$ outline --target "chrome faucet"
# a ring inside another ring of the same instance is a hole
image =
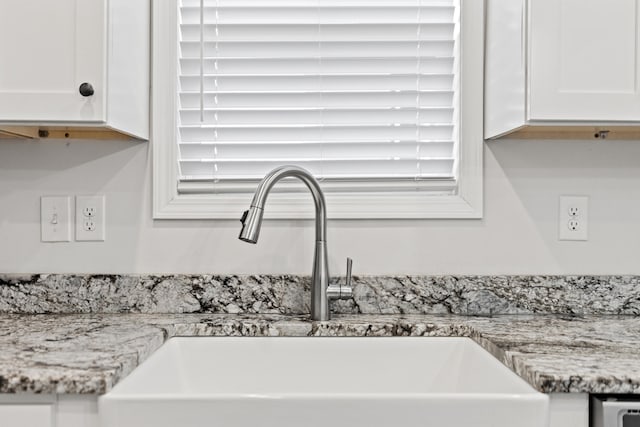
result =
[[[244,212],[241,219],[242,227],[239,239],[249,243],[255,244],[258,239],[263,217],[264,207],[267,197],[275,183],[285,177],[295,177],[301,180],[308,188],[312,194],[315,206],[315,220],[316,242],[312,276],[311,301],[311,319],[324,321],[330,319],[329,299],[348,299],[352,297],[351,278],[351,259],[347,259],[347,272],[346,285],[329,285],[329,279],[326,234],[326,204],[324,195],[316,179],[305,169],[295,166],[282,166],[273,170],[262,179],[253,197],[249,210]]]

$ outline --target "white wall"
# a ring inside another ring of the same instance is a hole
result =
[[[524,141],[501,141],[485,144],[485,216],[483,220],[355,221],[330,221],[328,237],[332,274],[343,273],[343,259],[348,255],[354,258],[354,274],[640,274],[640,142]],[[283,273],[310,274],[314,229],[309,221],[279,221],[266,223],[258,245],[248,245],[237,240],[239,221],[152,221],[149,144],[99,141],[47,142],[1,141],[0,146],[0,273]],[[74,195],[96,193],[107,194],[107,242],[40,243],[39,200],[41,195]],[[590,195],[590,238],[588,242],[558,242],[557,237],[557,204],[559,194]]]

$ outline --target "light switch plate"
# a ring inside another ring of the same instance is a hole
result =
[[[105,241],[105,195],[96,195],[94,196],[76,196],[76,215],[75,217],[76,233],[75,237],[76,241]]]
[[[67,242],[71,241],[71,223],[70,219],[71,203],[71,198],[68,196],[43,196],[41,199],[41,242]]]

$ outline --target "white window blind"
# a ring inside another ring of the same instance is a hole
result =
[[[377,182],[395,182],[401,188],[421,188],[455,192],[458,145],[458,62],[456,58],[459,14],[457,0],[180,0],[179,5],[179,109],[178,114],[179,192],[218,191],[226,186],[257,181],[274,167],[285,164],[296,164],[309,169],[319,180],[365,186]]]

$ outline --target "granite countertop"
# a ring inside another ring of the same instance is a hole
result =
[[[373,314],[339,315],[329,322],[314,322],[307,320],[308,316],[269,314],[0,314],[0,392],[104,394],[172,336],[413,336],[462,336],[472,338],[541,392],[640,393],[640,365],[637,358],[637,351],[640,340],[640,318],[631,316],[565,315],[503,315],[491,317],[474,317],[459,315],[377,315]]]

